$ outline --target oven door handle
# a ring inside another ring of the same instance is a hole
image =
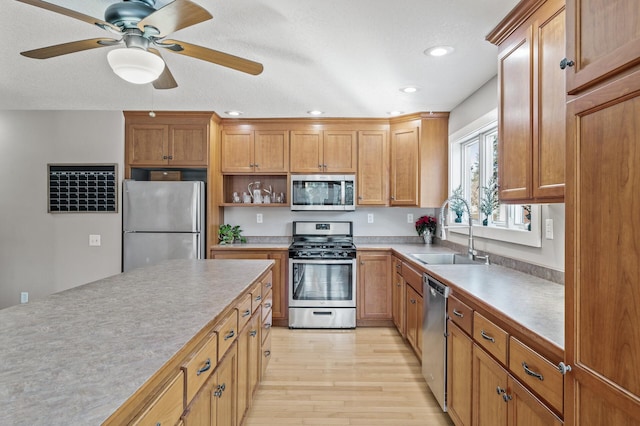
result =
[[[355,265],[356,259],[352,258],[346,259],[298,259],[292,258],[294,259],[289,259],[290,263],[305,264],[336,264],[351,265]]]

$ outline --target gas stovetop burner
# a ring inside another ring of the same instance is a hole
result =
[[[356,248],[353,243],[352,226],[352,222],[293,222],[293,242],[289,248],[289,258],[341,259],[339,258],[355,258]]]

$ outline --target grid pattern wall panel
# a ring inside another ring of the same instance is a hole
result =
[[[48,164],[48,212],[55,213],[117,212],[117,164]]]

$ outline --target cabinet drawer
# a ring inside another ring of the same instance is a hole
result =
[[[217,361],[217,346],[218,348],[217,334],[213,332],[208,335],[204,344],[186,363],[181,366],[185,376],[186,402],[188,406],[193,398],[216,367]]]
[[[511,336],[509,347],[509,368],[514,375],[523,383],[545,400],[559,413],[563,414],[563,389],[564,381],[563,377],[555,365],[516,339]]]
[[[403,277],[406,283],[410,285],[420,296],[423,296],[423,288],[422,290],[423,283],[422,278],[422,274],[417,271],[407,264],[403,263],[401,268]]]
[[[450,296],[448,300],[447,311],[448,317],[465,332],[469,335],[472,335],[473,321],[473,309],[457,299],[453,296]]]
[[[473,336],[475,341],[490,353],[500,362],[506,366],[507,357],[508,333],[477,312],[474,312],[473,327]]]
[[[237,311],[234,309],[231,313],[222,320],[216,328],[216,330],[218,341],[218,360],[219,362],[236,339],[238,332],[238,324]]]
[[[252,298],[251,294],[246,294],[241,300],[238,304],[237,310],[238,314],[238,330],[242,330],[245,324],[247,324],[251,317],[252,312]]]
[[[268,275],[262,280],[262,295],[267,294],[267,292],[271,291],[271,290],[273,286],[273,275],[272,271],[269,271]]]
[[[270,330],[272,326],[272,312],[270,309],[266,311],[263,307],[263,312],[266,312],[266,314],[263,314],[262,329],[262,341],[264,342],[270,335]]]
[[[261,357],[262,355],[261,366],[261,377],[264,377],[266,370],[271,357],[271,336],[269,332],[267,336],[264,340],[263,339]]]
[[[143,413],[131,423],[136,426],[142,426],[146,425],[153,426],[160,424],[174,425],[179,421],[184,409],[183,403],[184,393],[183,373],[181,370],[172,380],[158,395]]]
[[[263,318],[265,318],[267,314],[271,312],[273,303],[273,293],[274,292],[270,291],[268,293],[264,293],[263,300],[262,308]]]
[[[257,310],[260,305],[262,301],[262,282],[257,282],[252,288],[250,291],[252,299],[251,304],[253,313]]]

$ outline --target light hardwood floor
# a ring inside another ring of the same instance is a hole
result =
[[[448,415],[442,412],[422,377],[420,364],[412,351],[402,340],[394,328],[359,328],[347,331],[333,330],[290,330],[286,328],[272,328],[272,357],[264,379],[259,388],[244,425],[249,426],[280,425],[358,425],[429,426],[452,425]]]

